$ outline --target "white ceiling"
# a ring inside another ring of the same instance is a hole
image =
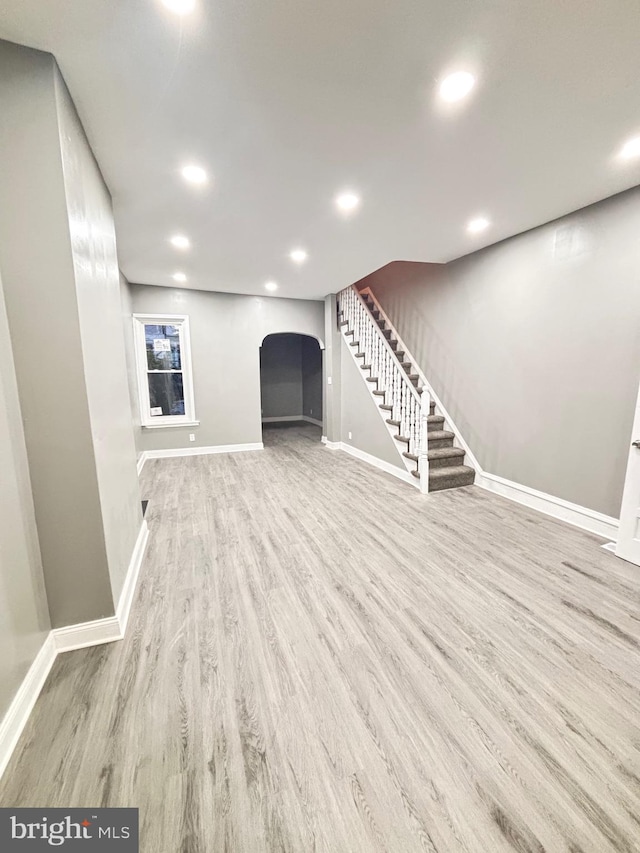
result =
[[[1,37],[53,52],[58,60],[114,199],[121,268],[132,282],[175,286],[170,274],[181,269],[189,275],[188,287],[265,295],[264,282],[271,278],[279,282],[278,296],[317,298],[348,285],[392,260],[445,262],[640,183],[640,159],[623,163],[615,157],[625,140],[640,133],[640,2],[629,0],[199,0],[195,13],[179,19],[155,0],[1,0]],[[436,97],[437,82],[447,73],[462,69],[475,73],[479,84],[464,104],[445,110]],[[347,219],[336,214],[332,200],[340,189],[354,189],[363,197],[359,213]],[[204,190],[186,186],[178,170],[190,160],[204,165],[214,178]],[[489,230],[472,238],[464,229],[468,220],[483,213],[494,222]],[[193,246],[186,254],[171,248],[167,238],[178,231],[190,236]],[[308,263],[299,269],[286,256],[299,244],[309,251]]]

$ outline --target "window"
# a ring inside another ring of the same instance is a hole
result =
[[[195,420],[189,339],[188,316],[177,316],[133,314],[139,387],[141,422],[144,427],[173,426],[196,424]]]

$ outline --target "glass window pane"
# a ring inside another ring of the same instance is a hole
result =
[[[150,416],[154,417],[185,414],[183,383],[182,373],[149,373],[148,378],[150,402]]]
[[[174,325],[145,325],[145,336],[148,370],[182,370],[180,349],[179,327]]]

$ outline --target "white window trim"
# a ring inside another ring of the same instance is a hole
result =
[[[189,315],[143,314],[133,313],[133,319],[139,402],[141,422],[142,428],[161,428],[198,425],[195,415],[195,409],[190,341]],[[174,325],[179,327],[181,360],[185,409],[185,415],[169,415],[153,417],[148,414],[150,409],[150,400],[147,376],[147,359],[144,326],[149,324],[160,325]]]

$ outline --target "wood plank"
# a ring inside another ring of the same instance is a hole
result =
[[[584,851],[640,851],[640,577],[634,568],[599,548],[601,540],[471,486],[427,496],[353,458],[322,447],[317,426],[293,424],[266,427],[264,452],[151,460],[142,474],[151,537],[125,641],[59,656],[0,786],[1,806],[139,806],[143,851],[293,851],[412,853],[416,851]]]

